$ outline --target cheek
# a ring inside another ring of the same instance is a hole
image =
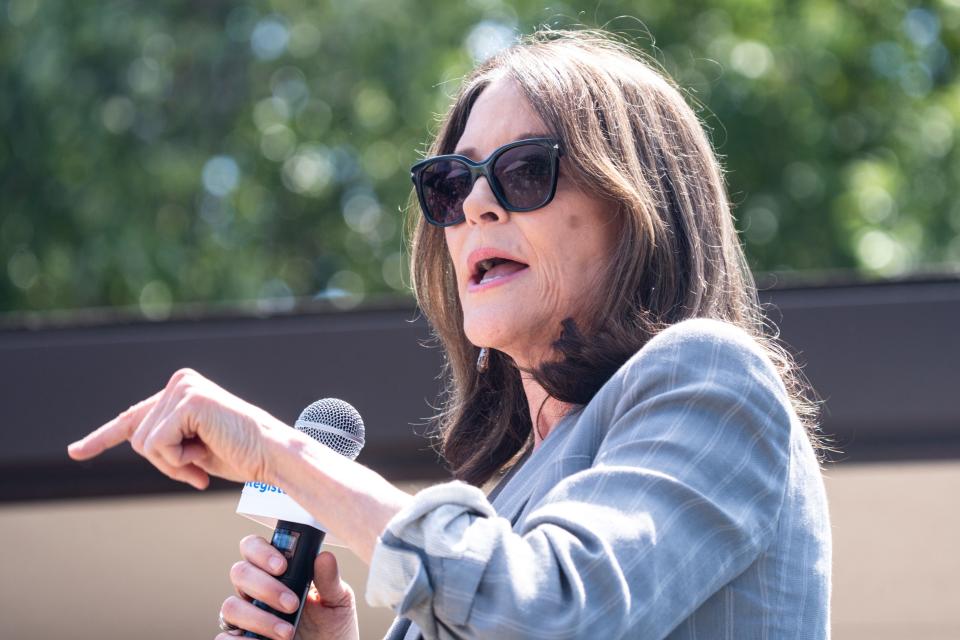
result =
[[[575,314],[578,301],[585,293],[584,270],[589,264],[588,257],[580,246],[577,236],[567,232],[567,223],[556,227],[562,230],[562,234],[541,238],[545,250],[540,255],[537,263],[538,281],[538,297],[537,304],[543,313],[558,321]]]
[[[564,305],[572,316],[579,308],[584,308],[593,297],[600,285],[600,281],[606,274],[606,267],[615,250],[617,239],[616,234],[611,232],[608,221],[590,221],[588,216],[577,215],[569,218],[564,226],[565,238],[557,239],[560,250],[554,253],[550,261],[550,267],[544,270],[550,287],[558,289],[556,296],[564,301]],[[577,233],[570,233],[567,229],[578,229]]]
[[[454,227],[444,229],[444,235],[447,252],[456,273],[458,283],[462,280],[460,270],[464,262],[461,255],[463,243],[459,235],[455,232]]]

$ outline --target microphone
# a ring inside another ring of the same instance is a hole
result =
[[[287,559],[287,569],[278,579],[299,597],[299,609],[292,613],[279,612],[261,601],[254,599],[253,604],[259,608],[275,615],[297,627],[303,608],[309,585],[313,578],[314,562],[326,534],[325,530],[314,525],[320,524],[308,517],[309,524],[282,519],[278,520],[270,543]],[[326,398],[315,402],[304,409],[295,424],[295,428],[307,434],[322,444],[351,460],[355,460],[364,444],[365,432],[362,420],[355,408],[345,401],[333,398]],[[247,483],[244,493],[251,487],[262,496],[268,488],[267,497],[285,493],[275,487],[268,487],[259,483]],[[245,630],[242,637],[261,638],[266,637]]]

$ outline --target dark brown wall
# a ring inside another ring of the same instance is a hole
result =
[[[0,501],[10,501],[172,491],[180,489],[124,447],[90,463],[78,464],[66,458],[65,445],[163,386],[177,368],[188,366],[291,424],[304,406],[321,397],[340,397],[355,405],[365,419],[368,443],[359,460],[395,480],[442,477],[443,471],[423,434],[437,396],[441,354],[420,344],[430,339],[424,322],[406,302],[388,308],[343,312],[307,310],[267,317],[240,313],[159,322],[83,320],[68,326],[29,328],[8,323],[0,331],[0,378],[3,444],[0,448]],[[825,428],[845,451],[833,458],[842,462],[935,457],[960,457],[960,387],[956,370],[960,357],[960,280],[819,287],[776,288],[763,294],[786,342],[807,362],[806,372],[826,402]]]

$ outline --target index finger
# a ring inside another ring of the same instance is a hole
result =
[[[278,576],[282,574],[286,567],[286,560],[272,545],[263,538],[255,535],[248,535],[241,540],[239,546],[242,558],[268,573]]]
[[[68,455],[75,460],[86,460],[96,456],[108,449],[128,440],[143,419],[165,391],[165,389],[159,391],[152,396],[132,406],[112,420],[108,422],[78,441],[71,443],[68,447]]]

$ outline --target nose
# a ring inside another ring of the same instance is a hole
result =
[[[463,210],[467,223],[472,225],[486,223],[505,222],[509,217],[509,212],[502,208],[485,176],[481,176],[474,183],[470,192],[463,202]]]

